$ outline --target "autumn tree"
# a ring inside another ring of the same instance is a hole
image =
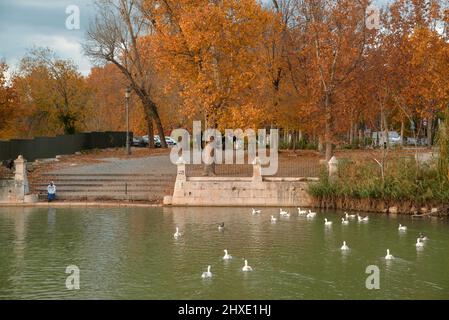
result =
[[[90,26],[86,35],[87,39],[84,45],[85,53],[96,63],[101,65],[112,63],[121,71],[142,103],[148,131],[150,147],[154,147],[153,120],[156,125],[163,147],[167,146],[162,122],[159,113],[159,109],[154,98],[154,88],[157,84],[154,75],[154,61],[151,55],[144,55],[140,44],[142,37],[151,33],[151,22],[146,20],[141,10],[141,4],[139,0],[103,0],[97,2],[98,13],[94,21]]]
[[[270,12],[262,8],[255,0],[201,1],[146,0],[145,5],[145,15],[154,28],[155,33],[145,38],[144,44],[147,54],[156,56],[159,70],[166,72],[172,80],[172,84],[180,88],[184,115],[206,118],[208,126],[221,128],[231,123],[235,125],[254,125],[254,119],[258,114],[258,106],[252,103],[252,96],[255,90],[254,80],[259,70],[258,47],[264,38],[266,29],[270,22]]]
[[[47,48],[37,48],[30,51],[28,55],[21,60],[19,73],[14,80],[14,85],[17,90],[22,118],[16,120],[17,124],[21,124],[26,131],[26,135],[45,134],[54,134],[59,133],[72,134],[83,129],[83,122],[89,97],[89,91],[86,85],[84,77],[78,72],[72,61],[58,58],[52,50]]]
[[[6,63],[0,61],[0,138],[6,138],[10,137],[11,133],[11,123],[14,118],[15,109],[15,105],[17,101],[15,91],[13,87],[7,83],[6,75],[8,70]]]

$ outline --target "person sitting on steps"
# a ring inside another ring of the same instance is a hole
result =
[[[52,181],[48,186],[47,188],[48,196],[48,202],[51,202],[55,200],[56,196],[56,187]]]

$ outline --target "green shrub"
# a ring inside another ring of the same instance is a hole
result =
[[[329,199],[345,197],[359,199],[373,199],[394,200],[399,201],[406,200],[415,202],[436,201],[449,201],[449,183],[447,179],[441,179],[438,169],[438,165],[435,163],[424,165],[422,163],[418,169],[416,162],[411,159],[400,159],[398,160],[390,160],[386,169],[384,184],[382,180],[380,166],[374,162],[369,162],[355,163],[345,160],[341,161],[339,165],[339,176],[330,181],[326,174],[322,175],[319,183],[312,186],[309,190],[312,196],[322,199]]]

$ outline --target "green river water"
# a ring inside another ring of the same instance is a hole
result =
[[[341,224],[342,212],[320,212],[313,221],[299,216],[296,209],[290,208],[291,218],[280,218],[276,224],[270,222],[270,215],[279,216],[279,209],[265,208],[260,215],[253,216],[249,208],[69,208],[65,209],[31,208],[0,208],[0,299],[325,299],[449,299],[449,224],[447,220],[433,219],[414,220],[405,216],[370,215],[369,223],[360,223],[353,219],[347,227]],[[368,290],[365,285],[366,269],[371,264],[380,269],[380,290]],[[80,290],[66,289],[66,268],[71,264],[80,269]],[[418,250],[415,245],[419,232],[424,232],[429,238],[424,247]],[[208,280],[200,279],[209,264],[214,277]],[[252,267],[254,272],[242,273],[245,258]],[[390,261],[384,260],[387,248],[397,259]],[[222,261],[225,248],[234,258],[230,261]],[[345,254],[339,249],[345,240],[351,250]],[[183,234],[178,240],[173,235],[177,226]],[[324,217],[334,222],[332,227],[324,227]],[[408,226],[407,232],[398,232],[399,223]],[[225,221],[225,231],[219,231],[216,225]]]

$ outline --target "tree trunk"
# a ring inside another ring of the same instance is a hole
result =
[[[402,120],[401,123],[401,134],[400,132],[401,140],[401,146],[404,146],[404,141],[405,125],[404,120]]]
[[[154,138],[153,121],[150,110],[149,109],[147,106],[144,106],[144,111],[147,128],[148,140],[149,145],[147,146],[151,149],[154,149],[155,147]]]
[[[430,117],[429,117],[427,125],[427,144],[430,149],[432,146],[433,134],[432,136],[433,119]]]
[[[383,112],[382,117],[383,127],[385,136],[385,140],[384,143],[386,143],[387,150],[388,149],[390,148],[389,137],[389,130],[388,126],[387,119],[384,113]],[[382,147],[384,147],[383,145]]]
[[[329,94],[326,94],[325,103],[325,154],[326,162],[330,161],[333,155],[332,136],[332,115],[330,103],[330,99]]]
[[[158,113],[156,105],[148,95],[142,95],[141,99],[143,103],[146,114],[147,120],[147,125],[150,129],[150,119],[155,122],[161,142],[161,146],[164,148],[167,148],[167,144],[165,138],[165,136],[161,120]],[[154,148],[154,134],[153,129],[149,135],[149,140],[150,148]],[[153,124],[151,124],[151,128],[153,128]]]
[[[352,117],[350,121],[349,139],[349,144],[352,145],[354,141],[354,127]]]
[[[318,137],[318,152],[323,153],[324,151],[324,147],[323,140],[324,140],[322,136],[320,134]]]
[[[162,122],[160,118],[155,104],[154,103],[152,104],[153,114],[154,120],[156,124],[158,130],[159,136],[161,140],[161,144],[162,148],[167,148],[167,143],[165,138],[165,134],[163,128]]]

